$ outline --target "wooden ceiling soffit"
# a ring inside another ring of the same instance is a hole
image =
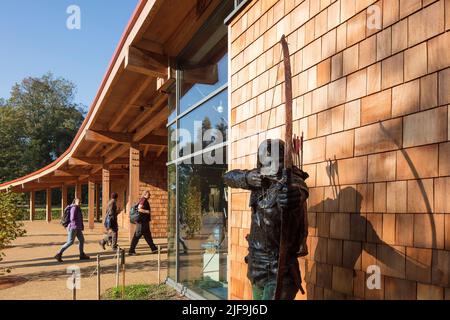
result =
[[[118,147],[105,157],[105,163],[114,163],[115,160],[123,155],[127,152],[129,151],[129,145],[125,144],[126,145],[119,145]],[[129,164],[129,159],[125,158],[127,159],[127,163],[125,164]]]
[[[120,111],[114,118],[109,126],[110,130],[114,130],[120,123],[127,114],[131,106],[135,105],[136,102],[143,93],[147,90],[150,85],[154,80],[153,78],[147,78],[138,86],[136,86],[132,92],[130,92],[128,101],[124,104],[125,106]]]
[[[128,47],[128,52],[125,58],[125,69],[133,72],[143,74],[148,76],[155,77],[168,78],[168,66],[169,60],[167,56],[166,56],[143,50],[133,46]]]
[[[149,39],[142,38],[141,40],[137,41],[134,45],[136,48],[161,55],[165,55],[165,53],[163,45],[155,41],[147,40]]]
[[[140,127],[134,135],[133,140],[134,141],[139,141],[141,140],[148,135],[154,130],[160,127],[161,123],[167,120],[168,114],[168,109],[166,108],[162,108],[159,112],[152,117],[146,125]]]
[[[152,122],[154,118],[156,113],[161,113],[161,107],[161,106],[165,104],[167,100],[167,95],[163,94],[158,94],[155,98],[152,104],[152,108],[145,111],[141,114],[137,120],[133,121],[132,125],[128,128],[128,132],[133,132],[139,128],[140,127],[145,127],[144,123],[148,122]],[[166,119],[168,116],[168,111],[163,106],[162,110],[166,110]],[[147,134],[141,137],[142,138],[147,135]]]

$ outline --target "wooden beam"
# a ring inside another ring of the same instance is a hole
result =
[[[55,171],[54,174],[55,178],[56,176],[67,177],[71,176],[74,177],[78,177],[82,175],[85,175],[90,173],[90,170],[78,168],[72,168],[70,169],[60,169]]]
[[[156,77],[160,77],[164,78],[167,77],[167,69],[169,60],[168,57],[143,50],[136,47],[130,46],[127,54],[125,57],[125,69],[134,72],[143,74],[149,76]]]
[[[87,130],[86,132],[85,139],[88,141],[107,143],[130,143],[132,138],[132,134],[128,133],[116,132],[107,131],[103,131]]]
[[[30,203],[29,208],[30,206],[30,221],[33,221],[35,218],[35,191],[33,190],[34,191],[30,191],[30,197],[29,199]]]
[[[152,117],[150,122],[145,126],[141,126],[134,135],[133,140],[135,141],[139,141],[149,134],[155,129],[160,127],[161,123],[167,120],[168,115],[168,111],[167,108],[162,108],[159,112]]]
[[[119,145],[119,146],[108,155],[107,155],[105,159],[105,163],[113,163],[115,160],[116,159],[123,155],[124,153],[128,151],[129,147],[129,145]],[[129,162],[127,158],[127,163]]]
[[[69,165],[74,166],[87,166],[95,164],[103,164],[104,160],[103,158],[99,157],[71,157],[69,160]]]
[[[96,141],[106,143],[124,144],[128,144],[133,142],[133,134],[129,133],[124,133],[104,131],[100,131],[88,130],[86,133],[86,140],[91,141]],[[139,141],[139,144],[144,145],[150,145],[159,146],[167,144],[167,138],[160,136],[148,136]]]
[[[149,52],[152,52],[160,55],[164,55],[164,48],[162,44],[157,42],[153,41],[143,38],[135,44],[135,47],[145,50]]]
[[[70,182],[78,179],[78,176],[51,176],[47,177],[41,178],[38,179],[38,183],[61,183]]]
[[[167,137],[163,136],[158,136],[150,135],[137,142],[141,145],[148,146],[167,146],[168,142],[167,139]]]
[[[103,165],[104,163],[115,164],[128,164],[128,159],[126,158],[115,158],[110,160],[99,157],[78,157],[74,158],[74,157],[69,159],[69,164],[74,166],[79,165]]]

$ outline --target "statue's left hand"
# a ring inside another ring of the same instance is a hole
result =
[[[277,200],[278,205],[281,209],[285,210],[289,210],[295,208],[299,208],[301,205],[303,201],[302,200],[302,195],[300,190],[298,186],[294,185],[283,185],[278,195]]]

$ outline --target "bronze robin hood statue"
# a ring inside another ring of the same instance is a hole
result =
[[[245,260],[248,265],[247,275],[253,286],[253,299],[258,300],[280,300],[293,300],[300,289],[304,293],[302,286],[298,258],[307,254],[306,240],[307,234],[306,201],[309,195],[308,188],[305,182],[309,175],[297,166],[293,166],[294,152],[299,153],[299,139],[293,139],[292,130],[292,84],[288,45],[283,35],[281,42],[284,57],[286,96],[286,129],[285,136],[287,143],[279,139],[268,139],[258,147],[257,168],[250,170],[235,170],[228,172],[224,175],[224,181],[229,187],[246,189],[251,191],[250,206],[252,210],[250,233],[247,237],[249,252]],[[297,164],[302,168],[302,161],[297,157]]]

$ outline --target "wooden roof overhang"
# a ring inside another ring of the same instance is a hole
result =
[[[107,164],[113,177],[122,178],[128,174],[129,156],[129,148],[131,144],[137,144],[146,158],[157,158],[167,154],[167,134],[168,100],[167,89],[175,83],[175,74],[172,62],[219,4],[221,0],[140,0],[127,26],[117,47],[95,98],[84,121],[68,149],[54,162],[39,170],[28,175],[0,185],[0,192],[10,188],[16,192],[25,192],[59,187],[63,184],[85,183],[89,180],[101,181],[101,169]]]

